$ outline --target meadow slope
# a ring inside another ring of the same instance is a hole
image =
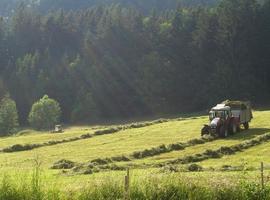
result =
[[[47,146],[27,151],[8,153],[0,152],[0,165],[2,174],[15,174],[17,175],[31,173],[37,161],[41,163],[42,172],[48,181],[58,181],[59,184],[65,184],[65,188],[76,188],[93,181],[109,179],[113,177],[123,177],[125,172],[123,170],[128,167],[132,169],[132,174],[138,178],[150,175],[162,176],[163,173],[169,173],[166,169],[171,167],[180,176],[196,181],[197,179],[210,181],[215,178],[226,176],[230,178],[244,175],[243,174],[233,170],[226,172],[222,171],[224,165],[229,166],[245,166],[246,169],[253,169],[255,172],[261,161],[270,164],[270,157],[269,153],[270,143],[266,141],[231,155],[225,155],[216,159],[211,158],[195,163],[202,167],[204,171],[200,172],[187,172],[187,167],[194,162],[190,161],[186,164],[173,164],[169,167],[165,164],[177,159],[203,153],[207,150],[215,150],[221,147],[227,147],[248,141],[262,135],[270,133],[270,125],[268,122],[270,118],[270,111],[256,111],[254,114],[254,119],[250,125],[250,130],[246,131],[242,130],[240,133],[225,139],[216,139],[200,143],[200,141],[188,146],[184,145],[195,139],[200,139],[200,130],[203,124],[208,122],[208,116],[201,116],[186,118],[180,118],[168,120],[161,123],[151,124],[143,127],[139,127],[120,130],[112,134],[107,134],[76,141]],[[49,141],[70,138],[79,136],[83,134],[93,134],[98,127],[96,127],[86,126],[84,127],[73,127],[66,129],[64,133],[60,134],[53,134],[46,132],[39,132],[28,130],[22,132],[16,136],[1,138],[0,143],[1,148],[16,144],[32,144]],[[148,155],[142,158],[133,157],[134,152],[138,152],[148,150],[159,147],[162,145],[169,148],[171,144],[180,144],[185,147],[168,151],[166,149],[154,155]],[[62,159],[66,159],[75,163],[74,167],[70,169],[51,169],[54,163]],[[106,161],[106,159],[120,156],[128,158],[126,161],[117,161],[113,160],[106,163],[93,163],[90,161],[97,160]],[[87,176],[84,170],[92,164],[96,170],[92,170]],[[106,127],[99,127],[101,130]]]

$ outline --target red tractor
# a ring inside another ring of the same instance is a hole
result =
[[[228,100],[220,104],[216,105],[218,106],[213,107],[209,113],[209,117],[210,123],[209,125],[204,125],[204,126],[201,131],[201,135],[216,135],[223,138],[227,137],[231,134],[234,134],[240,131],[240,128],[242,124],[246,130],[249,128],[249,123],[253,117],[252,114],[251,107],[249,102],[233,101],[228,101]]]

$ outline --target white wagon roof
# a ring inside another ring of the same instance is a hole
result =
[[[230,107],[225,105],[226,104],[217,104],[216,106],[211,109],[212,110],[230,110],[231,108]]]

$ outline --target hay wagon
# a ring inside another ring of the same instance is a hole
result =
[[[236,101],[231,101],[227,100],[219,104],[212,108],[210,112],[209,113],[209,118],[210,124],[208,125],[204,125],[204,126],[201,131],[201,136],[208,134],[213,135],[217,135],[221,137],[226,137],[230,135],[228,134],[234,134],[240,131],[241,129],[241,125],[244,125],[243,126],[246,130],[249,129],[249,124],[252,118],[253,118],[251,106],[250,102]]]

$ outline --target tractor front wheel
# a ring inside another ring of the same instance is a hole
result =
[[[247,130],[249,129],[249,123],[247,122],[243,124],[246,131]]]
[[[210,134],[209,130],[209,126],[205,125],[202,129],[201,132],[201,136],[207,135]]]

